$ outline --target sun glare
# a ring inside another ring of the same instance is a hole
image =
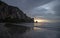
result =
[[[37,22],[35,21],[40,22],[49,22],[49,20],[43,19],[35,19],[34,22]]]

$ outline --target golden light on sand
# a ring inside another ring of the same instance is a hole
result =
[[[32,29],[36,30],[40,30],[42,28],[35,27]]]

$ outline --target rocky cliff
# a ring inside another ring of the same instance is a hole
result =
[[[33,19],[29,17],[25,14],[18,8],[13,6],[11,6],[1,1],[0,2],[0,38],[23,38],[23,33],[25,33],[25,32],[30,30],[30,27],[25,26],[21,25],[15,25],[12,23],[16,23],[29,22],[33,22]],[[4,23],[3,24],[3,22],[4,22]],[[7,23],[6,24],[6,22],[7,22]]]
[[[0,2],[0,22],[11,22],[15,23],[28,22],[34,22],[32,18],[29,17],[25,14],[18,8],[13,6],[11,6],[1,1]]]

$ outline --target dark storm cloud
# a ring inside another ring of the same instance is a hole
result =
[[[24,11],[28,10],[33,8],[47,3],[53,0],[1,0],[3,1],[11,5],[12,5],[16,6],[20,8]]]
[[[40,8],[34,9],[31,11],[31,15],[36,16],[40,17],[38,16],[44,16],[45,18],[52,19],[60,19],[60,1],[59,0],[55,0],[51,2],[43,5],[41,6],[38,7]],[[42,7],[44,8],[41,8]]]
[[[45,8],[39,6],[39,7],[36,8],[31,10],[30,12],[33,17],[38,16],[36,17],[42,16],[46,18],[53,18],[54,17],[55,19],[53,11],[49,9],[49,6],[48,9],[44,6]]]
[[[55,15],[59,18],[56,19],[60,20],[60,2],[59,0],[58,4],[53,7],[53,11],[55,11]]]
[[[41,16],[45,15],[45,13],[47,10],[43,8],[36,8],[32,10],[31,11],[31,15],[33,15],[33,17],[36,16]]]
[[[59,15],[60,17],[60,5],[56,5],[53,9],[58,17]]]

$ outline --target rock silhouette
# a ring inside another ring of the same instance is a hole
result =
[[[29,17],[24,13],[22,12],[24,11],[22,11],[17,7],[12,6],[5,3],[1,1],[0,2],[0,22],[11,22],[15,23],[26,22],[35,22],[32,20],[34,19]]]

